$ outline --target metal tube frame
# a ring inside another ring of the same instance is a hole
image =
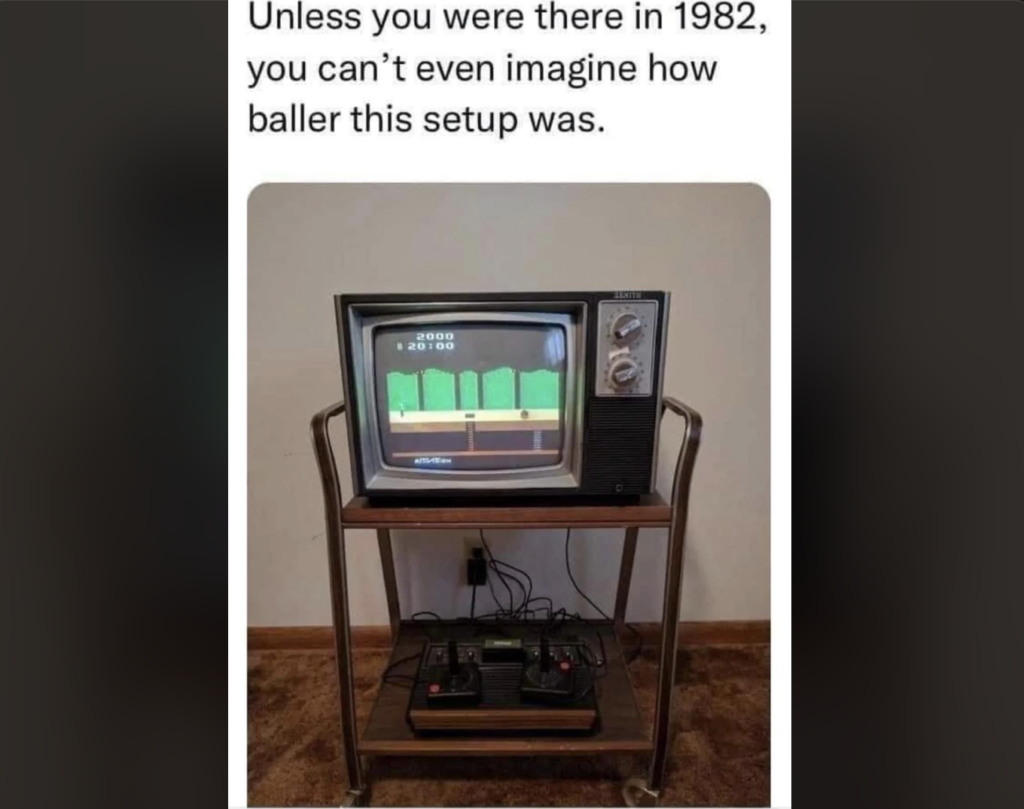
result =
[[[626,528],[626,530],[620,567],[619,579],[614,612],[614,620],[616,629],[620,634],[625,627],[625,618],[632,577],[639,527],[631,526]]]
[[[367,797],[366,783],[358,751],[355,715],[354,679],[352,667],[345,543],[342,515],[342,498],[335,460],[328,429],[330,419],[345,411],[345,403],[338,403],[317,413],[311,421],[312,440],[320,474],[324,501],[332,614],[335,640],[336,668],[339,689],[343,752],[349,784],[344,805],[365,805]]]
[[[671,512],[666,563],[659,669],[653,736],[653,746],[646,782],[635,779],[629,781],[623,791],[628,803],[636,805],[629,792],[633,788],[643,804],[657,804],[664,779],[670,736],[671,705],[675,681],[678,646],[678,627],[686,529],[691,481],[702,432],[702,417],[697,411],[670,396],[662,399],[662,415],[667,410],[684,418],[686,430],[676,465],[670,502]],[[324,500],[330,586],[341,716],[343,750],[349,785],[345,805],[365,805],[368,799],[368,789],[357,747],[344,531],[342,519],[342,497],[333,450],[328,431],[329,420],[345,411],[345,403],[338,403],[317,413],[311,421],[312,439],[321,479]],[[390,530],[378,529],[377,534],[393,641],[397,640],[400,622],[400,608]],[[614,617],[616,628],[624,628],[639,527],[626,526]]]
[[[391,632],[392,644],[397,642],[400,625],[401,615],[390,530],[386,529],[377,529],[378,545],[381,561]]]
[[[697,411],[670,396],[662,400],[662,412],[670,410],[684,419],[686,430],[676,465],[671,496],[671,518],[668,536],[658,683],[653,738],[654,748],[648,770],[646,787],[656,801],[664,782],[666,761],[670,738],[669,729],[677,660],[679,615],[686,529],[691,481],[702,432],[702,417]]]

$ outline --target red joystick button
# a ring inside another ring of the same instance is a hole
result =
[[[441,686],[435,682],[434,684],[430,684],[428,689],[430,693],[435,694],[441,692]]]
[[[561,670],[565,672],[569,671],[571,667],[569,661],[562,661],[559,665]]]

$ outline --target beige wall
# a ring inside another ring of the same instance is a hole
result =
[[[343,292],[665,289],[672,297],[665,389],[703,412],[706,427],[694,479],[682,603],[683,620],[761,619],[769,616],[769,202],[759,187],[746,185],[271,185],[258,187],[249,201],[248,401],[248,601],[250,626],[330,624],[322,502],[308,432],[310,414],[342,397],[332,295]],[[463,532],[395,532],[398,579],[405,612],[430,609],[446,616],[469,614],[469,588],[462,586]],[[593,616],[564,575],[563,531],[493,531],[487,537],[496,555],[532,573],[536,594],[549,595],[559,604]],[[598,530],[573,533],[573,571],[584,590],[608,612],[612,611],[622,531]],[[383,624],[388,620],[373,532],[351,532],[349,578],[354,625]],[[628,619],[655,620],[660,616],[665,531],[641,530]],[[658,489],[667,492],[682,429],[670,416],[662,431]],[[347,494],[351,492],[344,426],[333,431]],[[491,610],[490,595],[478,593],[478,606]]]

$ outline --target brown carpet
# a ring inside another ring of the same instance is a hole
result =
[[[673,701],[674,728],[662,804],[672,806],[761,806],[770,804],[769,690],[770,647],[766,645],[689,647],[681,653],[676,696]],[[340,806],[344,791],[336,685],[331,652],[250,652],[248,668],[249,689],[248,796],[250,806]],[[621,782],[644,773],[645,759],[632,757],[514,757],[506,758],[368,758],[373,806],[622,806]],[[388,654],[386,650],[362,650],[355,657],[357,715],[361,727],[367,719]],[[657,667],[650,651],[630,667],[641,710],[649,723],[653,714]]]

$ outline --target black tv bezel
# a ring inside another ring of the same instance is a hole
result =
[[[595,398],[597,337],[599,325],[596,321],[597,305],[603,301],[654,300],[660,305],[654,341],[653,393],[647,397],[634,397],[647,400],[653,410],[653,428],[656,433],[660,419],[660,400],[662,391],[668,296],[662,291],[632,290],[595,292],[513,292],[342,294],[335,295],[335,311],[342,368],[353,487],[356,495],[375,498],[433,501],[437,498],[475,500],[481,497],[514,498],[536,497],[564,499],[594,495],[616,496],[616,492],[588,491],[587,479],[591,470],[588,465],[588,439],[591,434],[588,422],[589,403]],[[583,403],[578,425],[579,474],[576,487],[524,487],[510,490],[501,480],[486,488],[469,488],[443,484],[426,489],[367,489],[358,423],[358,403],[354,379],[354,359],[349,332],[349,310],[354,305],[421,304],[432,307],[447,304],[479,303],[491,307],[499,307],[503,303],[577,303],[585,306],[586,320],[582,335],[582,365],[577,372]],[[653,491],[656,468],[656,436],[647,491]]]

